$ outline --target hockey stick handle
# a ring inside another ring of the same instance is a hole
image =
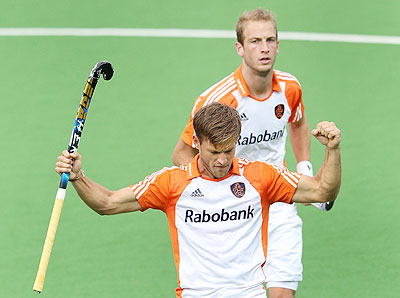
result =
[[[37,273],[33,288],[34,291],[41,293],[42,290],[50,256],[52,249],[56,233],[63,204],[65,196],[65,189],[59,188],[56,197],[54,204],[48,229],[46,236],[45,242],[43,248],[38,270]]]
[[[80,103],[68,147],[68,152],[71,153],[77,151],[83,130],[88,110],[94,90],[101,74],[105,80],[110,80],[113,75],[113,69],[111,63],[105,61],[101,61],[96,64],[92,70],[86,83]],[[70,173],[62,173],[59,188],[56,197],[43,249],[36,278],[34,283],[33,290],[41,293],[43,286],[48,265],[61,212],[69,179]]]

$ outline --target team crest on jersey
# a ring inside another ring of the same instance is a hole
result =
[[[232,192],[236,197],[241,198],[245,195],[245,184],[241,182],[236,182],[230,186]]]
[[[284,105],[282,104],[280,104],[276,106],[275,109],[275,114],[278,119],[281,119],[284,113]]]

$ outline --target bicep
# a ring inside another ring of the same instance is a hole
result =
[[[318,191],[318,183],[315,177],[311,177],[304,175],[302,175],[299,181],[296,191],[293,196],[292,201],[298,203],[309,203],[318,202],[318,196],[319,198]]]

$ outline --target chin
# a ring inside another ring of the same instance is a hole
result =
[[[266,74],[270,72],[273,68],[271,65],[265,65],[267,66],[263,66],[259,68],[258,67],[258,71],[261,73],[265,73]]]
[[[217,179],[219,179],[224,177],[228,175],[228,172],[224,173],[217,173],[213,176]]]

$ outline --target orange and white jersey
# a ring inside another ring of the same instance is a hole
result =
[[[200,175],[197,164],[199,156],[197,155],[191,163],[180,167],[165,168],[147,177],[139,183],[131,186],[143,210],[150,208],[162,210],[167,215],[178,279],[177,297],[252,297],[265,297],[265,290],[263,284],[265,277],[263,266],[266,260],[268,215],[270,204],[277,202],[290,203],[298,184],[300,175],[274,165],[259,161],[251,162],[246,159],[234,159],[232,169],[229,175],[217,180],[205,178]]]
[[[195,114],[201,107],[213,102],[218,102],[227,104],[236,108],[240,115],[242,122],[242,130],[236,148],[236,156],[247,158],[251,160],[260,160],[280,165],[284,165],[285,146],[287,133],[286,128],[288,122],[294,122],[299,121],[302,117],[304,112],[304,108],[302,100],[302,93],[300,84],[295,77],[290,74],[276,70],[273,73],[273,85],[272,92],[266,99],[257,99],[251,96],[247,85],[242,75],[241,66],[234,72],[207,90],[196,99],[190,118],[180,138],[187,144],[194,147],[193,140],[194,129],[193,128],[193,118]]]

